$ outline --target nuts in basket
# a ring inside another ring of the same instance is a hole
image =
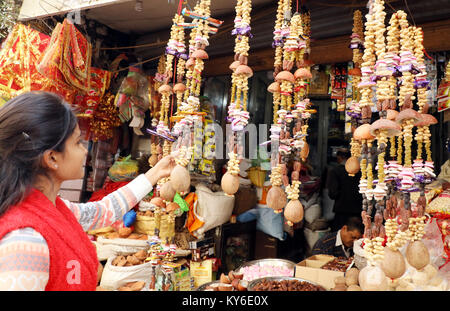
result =
[[[135,282],[130,282],[119,288],[117,289],[120,291],[140,291],[144,288],[145,284],[146,283],[142,281],[139,281]]]
[[[132,255],[124,256],[120,255],[113,259],[112,264],[114,266],[122,267],[123,266],[132,266],[144,264],[147,257],[147,252],[144,250],[142,250]]]

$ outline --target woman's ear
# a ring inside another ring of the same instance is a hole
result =
[[[56,170],[58,169],[57,156],[55,151],[51,150],[48,150],[44,152],[42,159],[42,166],[45,168],[52,170]]]

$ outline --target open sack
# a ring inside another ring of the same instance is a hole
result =
[[[152,272],[152,266],[151,261],[140,265],[130,266],[121,266],[121,267],[112,265],[112,261],[114,260],[115,256],[109,258],[103,270],[100,286],[105,289],[110,290],[116,290],[121,287],[128,283],[132,282],[141,281],[146,282],[143,290],[149,288]]]
[[[205,232],[221,225],[229,221],[233,211],[235,198],[228,196],[222,191],[214,192],[205,185],[200,183],[196,187],[195,193],[198,199],[196,207],[194,211],[195,214],[200,221],[204,222],[204,225],[191,233],[198,238],[203,238]]]
[[[96,241],[93,242],[96,247],[98,259],[101,261],[109,259],[110,257],[114,257],[120,255],[128,255],[143,250],[149,250],[149,245],[146,240],[122,239],[123,238],[109,239],[102,237],[98,237]]]

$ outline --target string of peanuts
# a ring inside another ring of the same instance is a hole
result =
[[[363,122],[367,123],[370,121],[371,113],[371,106],[373,105],[371,100],[372,96],[372,90],[371,86],[374,84],[370,80],[373,72],[373,68],[376,62],[375,47],[375,34],[376,30],[375,25],[375,17],[372,11],[374,11],[373,6],[367,15],[366,13],[366,18],[364,36],[364,52],[362,58],[363,62],[361,65],[361,69],[362,75],[361,82],[358,86],[360,90],[361,95],[360,106],[362,117]]]
[[[311,23],[311,16],[309,11],[306,11],[301,14],[301,18],[303,26],[303,33],[306,37],[305,43],[306,43],[305,49],[304,51],[309,54],[310,52],[310,47]],[[302,57],[303,56],[299,57],[301,59]],[[301,52],[300,50],[299,53]]]
[[[406,13],[402,11],[396,11],[399,18],[400,32],[400,45],[401,66],[407,66],[411,64],[410,58],[412,55],[413,48],[414,43],[412,39],[412,27],[410,27],[408,22]],[[415,98],[414,93],[414,85],[413,81],[414,79],[413,75],[409,69],[403,72],[401,80],[402,82],[400,88],[398,97],[399,101],[399,106],[409,105],[408,97],[409,95],[412,102]]]
[[[281,71],[283,59],[282,36],[281,31],[283,25],[284,11],[284,3],[288,0],[279,0],[278,2],[276,20],[274,30],[274,43],[275,47],[274,66],[274,77],[280,71]]]

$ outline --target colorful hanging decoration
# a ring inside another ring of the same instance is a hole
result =
[[[71,85],[67,84],[62,79],[54,80],[41,74],[36,67],[50,43],[50,37],[18,22],[3,44],[3,48],[0,52],[0,94],[7,99],[12,98],[22,93],[30,91],[49,91],[61,95],[67,102],[72,103],[77,92]]]
[[[65,19],[62,24],[58,23],[52,33],[50,42],[37,67],[40,73],[52,80],[67,84],[80,91],[85,92],[89,92],[90,82],[90,71],[91,65],[92,47],[89,42],[70,20]]]
[[[307,97],[309,86],[309,81],[312,77],[310,70],[311,62],[305,58],[309,56],[310,18],[309,12],[306,11],[302,13],[297,12],[291,16],[291,0],[279,1],[275,26],[273,47],[275,48],[274,74],[275,80],[267,89],[273,94],[273,101],[274,121],[271,127],[271,141],[264,144],[271,144],[272,154],[271,158],[272,174],[270,175],[272,186],[267,195],[267,205],[277,213],[283,212],[288,225],[292,226],[303,219],[303,207],[298,199],[300,184],[300,173],[302,165],[306,160],[309,154],[309,146],[306,140],[308,127],[308,120],[316,110],[310,109],[311,102]],[[293,160],[293,170],[289,172],[287,164]],[[290,71],[297,67],[294,74]],[[282,186],[286,188],[286,193],[282,190]],[[287,198],[291,200],[286,206]]]
[[[130,67],[127,77],[124,78],[114,102],[119,109],[119,116],[122,122],[127,122],[131,120],[130,125],[137,135],[143,135],[140,129],[143,127],[145,114],[149,107],[149,99],[148,95],[149,91],[149,82],[146,76],[142,74],[139,68],[135,67]]]
[[[361,159],[360,164],[362,175],[360,182],[360,192],[363,197],[363,210],[361,214],[365,228],[364,233],[364,249],[367,255],[368,265],[360,273],[377,273],[372,276],[384,281],[387,277],[395,281],[404,274],[406,261],[417,270],[423,269],[429,261],[429,254],[421,240],[424,234],[426,204],[425,185],[433,181],[435,177],[433,162],[431,158],[429,126],[437,123],[436,119],[428,114],[427,91],[428,82],[424,60],[423,33],[420,27],[409,26],[405,12],[399,11],[393,13],[386,31],[385,26],[384,0],[371,0],[369,4],[369,12],[366,16],[365,45],[362,68],[362,81],[359,85],[361,92],[360,107],[370,107],[372,96],[370,88],[375,85],[376,105],[380,118],[369,125],[371,113],[362,109],[362,124],[354,131],[352,145],[352,154],[359,154],[359,147],[354,141],[361,142]],[[413,140],[417,141],[417,151],[414,163],[412,157]],[[373,179],[373,165],[372,160],[377,155],[377,161],[375,168],[377,179]],[[420,192],[417,201],[411,201],[411,192]],[[406,245],[406,259],[398,250]],[[392,269],[392,261],[404,268]],[[418,111],[414,110],[415,94],[416,90]],[[426,161],[422,159],[424,144],[426,151]],[[420,263],[414,260],[414,256],[421,256]],[[397,111],[397,93],[399,111]],[[376,139],[376,147],[372,146]],[[413,128],[417,127],[416,135]],[[390,158],[386,164],[385,158]]]
[[[229,160],[227,166],[227,171],[222,178],[221,183],[222,188],[226,195],[232,196],[238,191],[239,185],[239,158],[243,156],[243,147],[241,143],[242,132],[248,123],[249,115],[247,110],[248,98],[248,79],[253,75],[253,71],[248,65],[249,38],[252,37],[250,23],[251,21],[250,14],[252,7],[251,0],[238,0],[236,7],[236,16],[234,20],[234,28],[231,34],[235,35],[234,61],[230,66],[232,73],[231,99],[228,109],[228,116],[227,121],[231,124],[232,136],[227,138],[229,141]]]
[[[107,93],[101,98],[95,108],[89,121],[90,139],[95,142],[102,140],[106,140],[110,139],[114,137],[115,129],[121,125],[121,121],[118,115],[118,110],[114,103],[115,96],[109,93]]]

